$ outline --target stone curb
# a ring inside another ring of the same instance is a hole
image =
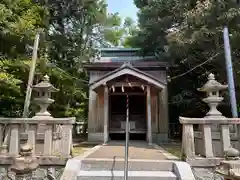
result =
[[[73,180],[77,180],[77,176],[78,170],[82,169],[81,168],[82,160],[86,158],[99,149],[103,146],[105,145],[103,143],[102,145],[98,145],[92,148],[81,155],[77,156],[72,159],[68,160],[68,161],[65,168],[60,180],[69,180],[69,179]],[[167,160],[179,160],[179,158],[173,155],[162,148],[156,144],[152,144],[151,146],[156,149],[161,151],[161,153],[165,156]]]
[[[176,156],[175,156],[164,149],[156,144],[152,144],[152,145],[155,149],[160,150],[162,154],[166,157],[167,160],[180,160],[180,158]]]
[[[122,158],[111,159],[113,158],[87,158],[83,160],[90,161],[108,161],[113,162],[111,161],[118,162],[122,162],[126,160]],[[154,162],[152,163],[157,162],[169,162],[173,163],[177,161],[175,160],[158,160],[142,159],[128,159],[129,162]]]
[[[77,173],[79,168],[80,170],[81,166],[81,160],[70,159],[70,161],[69,159],[66,165],[63,173],[60,179],[61,180],[77,180]]]
[[[173,171],[176,176],[177,174],[178,180],[195,180],[195,178],[190,165],[187,163],[182,161],[182,162],[177,161],[179,162],[174,162],[174,164]]]
[[[89,156],[96,151],[102,147],[102,145],[99,145],[95,146],[82,154],[82,155],[77,156],[72,159],[79,159],[80,160],[85,158]]]
[[[90,149],[81,155],[79,156],[77,156],[72,159],[70,159],[68,160],[63,173],[60,179],[61,180],[77,180],[77,174],[80,169],[81,169],[81,165],[82,159],[86,158],[88,156],[93,153],[101,147],[101,145],[98,145]]]

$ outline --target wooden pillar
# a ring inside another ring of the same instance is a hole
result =
[[[152,129],[151,114],[151,97],[150,86],[147,86],[147,121],[148,127],[147,125],[148,129],[147,127],[148,141],[148,142],[151,146],[152,142]]]
[[[105,145],[108,141],[108,136],[109,136],[108,132],[110,131],[108,131],[109,115],[109,99],[108,88],[106,85],[104,88],[104,143]]]
[[[96,121],[96,109],[97,97],[97,93],[95,92],[90,88],[89,91],[89,101],[88,116],[88,132],[89,134],[94,133],[95,133]]]
[[[169,121],[168,118],[168,92],[167,87],[166,87],[162,89],[160,93],[159,110],[160,113],[159,114],[160,121],[159,122],[159,132],[161,136],[161,141],[166,141],[168,138]]]
[[[154,134],[158,133],[158,98],[157,94],[158,96],[156,89],[151,89],[151,113],[152,117],[151,115],[152,119],[152,134]],[[151,136],[153,136],[152,138],[154,139],[154,135]]]

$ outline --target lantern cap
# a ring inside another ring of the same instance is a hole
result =
[[[208,80],[206,84],[202,87],[197,89],[199,90],[197,91],[208,92],[213,92],[221,90],[228,88],[228,85],[223,85],[217,81],[216,82],[214,74],[210,73],[208,76]]]
[[[50,79],[48,75],[45,75],[42,82],[39,83],[33,86],[33,89],[37,91],[42,91],[42,89],[45,89],[50,92],[56,92],[60,90],[56,88],[49,82],[50,80]]]

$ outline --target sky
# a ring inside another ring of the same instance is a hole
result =
[[[133,0],[107,0],[108,6],[108,12],[110,13],[114,13],[118,12],[122,18],[129,17],[130,17],[136,21],[137,21],[137,9],[135,5],[134,4]]]

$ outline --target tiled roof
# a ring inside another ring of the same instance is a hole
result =
[[[156,59],[156,57],[151,55],[152,56],[147,56],[143,57],[141,54],[141,49],[137,48],[101,48],[103,49],[99,49],[100,56],[99,59],[95,59],[95,62],[113,62],[126,61],[143,60],[151,58],[152,59]]]

